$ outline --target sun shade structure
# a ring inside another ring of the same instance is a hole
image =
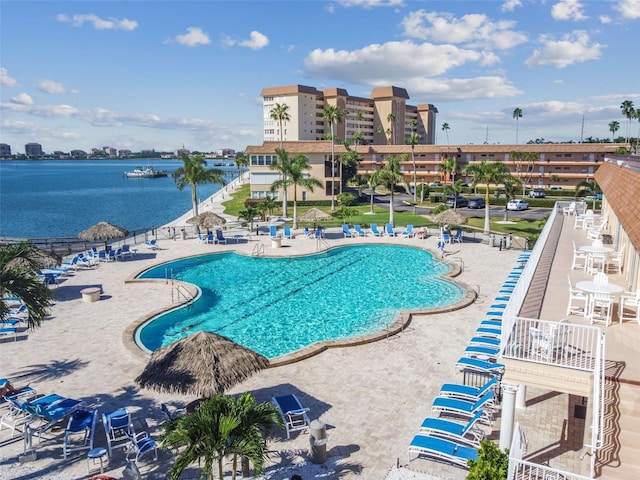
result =
[[[141,387],[168,393],[178,393],[208,398],[224,391],[270,365],[267,358],[232,341],[227,338],[214,333],[201,331],[155,351],[144,370],[135,380]]]
[[[55,253],[43,250],[39,248],[35,248],[32,256],[31,254],[31,259],[39,264],[43,268],[51,267],[55,267],[60,265],[61,259],[60,255]],[[21,258],[16,258],[8,262],[7,266],[12,267],[29,267],[29,263],[25,260]]]
[[[312,222],[323,221],[332,219],[331,215],[328,214],[316,208],[312,208],[306,212],[302,215],[298,217],[298,221],[308,222]]]
[[[187,223],[199,226],[205,228],[210,228],[215,226],[222,225],[226,223],[226,219],[214,213],[209,211],[205,211],[187,220]]]
[[[125,229],[107,222],[101,222],[83,231],[78,236],[81,240],[85,240],[91,242],[104,241],[116,238],[123,238],[127,236],[129,232]]]
[[[452,224],[459,225],[464,224],[468,221],[466,217],[456,212],[452,209],[448,209],[432,218],[432,222],[439,224]]]

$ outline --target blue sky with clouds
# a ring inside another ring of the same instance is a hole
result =
[[[119,148],[173,150],[183,145],[191,150],[210,151],[225,147],[240,149],[262,143],[262,113],[260,92],[263,87],[297,84],[345,88],[351,95],[368,97],[374,86],[394,85],[407,88],[411,104],[430,103],[438,107],[438,143],[447,143],[440,126],[449,123],[449,143],[515,143],[514,108],[522,108],[523,116],[519,121],[519,143],[536,138],[561,141],[592,137],[609,138],[608,123],[616,119],[621,125],[618,135],[627,135],[627,121],[620,112],[621,101],[630,100],[640,109],[640,67],[638,49],[640,34],[640,0],[599,1],[577,0],[415,1],[402,0],[268,1],[0,1],[0,142],[11,144],[13,153],[24,152],[26,142],[40,142],[46,152],[107,146]],[[631,135],[637,135],[638,121],[631,123]]]

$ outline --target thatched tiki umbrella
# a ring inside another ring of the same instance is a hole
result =
[[[310,222],[314,222],[328,220],[332,219],[331,215],[328,214],[316,208],[311,208],[297,219],[301,221]]]
[[[205,211],[187,220],[187,223],[196,225],[197,227],[201,227],[209,229],[216,226],[226,224],[226,219],[210,211]]]
[[[267,358],[253,351],[239,345],[225,337],[213,333],[200,331],[154,352],[144,371],[134,380],[142,387],[168,393],[178,393],[208,398],[220,393],[249,377],[256,372],[268,366],[269,362]]]
[[[77,236],[82,240],[93,242],[105,240],[105,251],[107,248],[107,241],[116,238],[125,238],[129,232],[125,229],[107,222],[101,222],[83,231]]]
[[[448,209],[432,218],[432,221],[440,225],[446,224],[450,224],[461,225],[467,223],[467,217],[464,216],[456,212],[452,209]]]
[[[41,268],[54,267],[60,265],[61,257],[53,251],[49,252],[35,247],[30,259],[37,263]],[[8,262],[7,266],[29,267],[29,262],[22,258],[16,258]]]

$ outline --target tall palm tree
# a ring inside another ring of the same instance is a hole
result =
[[[473,176],[473,183],[474,187],[479,184],[485,184],[485,212],[484,235],[489,235],[490,233],[489,189],[492,184],[499,184],[504,182],[504,179],[510,175],[508,167],[503,162],[488,162],[484,160],[481,162],[467,165],[463,171],[465,173]]]
[[[629,100],[622,101],[621,108],[622,115],[626,117],[628,121],[627,136],[627,143],[629,143],[630,133],[630,124],[634,114],[634,106],[633,102]]]
[[[35,274],[36,270],[43,267],[36,247],[27,243],[0,245],[0,293],[3,297],[19,297],[27,307],[28,314],[27,318],[28,328],[33,329],[41,324],[48,313],[48,308],[51,304],[51,291]],[[0,300],[0,320],[7,318],[11,312],[4,300]]]
[[[518,137],[519,123],[519,119],[522,118],[523,114],[522,109],[518,107],[516,107],[513,112],[513,118],[516,119],[516,144],[518,144]]]
[[[503,189],[508,202],[511,199],[515,199],[518,192],[523,183],[518,178],[508,175],[503,180]],[[509,211],[506,207],[508,206],[505,204],[504,217],[504,222],[508,221],[508,217]],[[524,186],[523,189],[524,192]]]
[[[375,185],[384,185],[390,193],[389,210],[389,223],[394,224],[394,214],[393,205],[395,188],[400,182],[408,189],[409,187],[407,182],[401,172],[401,165],[406,159],[406,155],[397,156],[395,155],[390,155],[387,158],[384,166],[372,174],[372,183]]]
[[[592,181],[587,179],[576,184],[576,198],[583,197],[590,195],[593,197],[593,205],[592,207],[595,211],[596,201],[596,196],[599,190],[599,186],[595,180]]]
[[[335,140],[334,127],[336,123],[340,123],[344,115],[344,111],[335,105],[328,105],[323,112],[323,119],[330,125],[331,133],[331,161],[332,173],[331,196],[331,211],[335,211]]]
[[[615,121],[612,121],[608,124],[609,130],[612,134],[612,135],[611,139],[613,144],[615,142],[614,137],[615,133],[619,130],[620,126],[619,122],[614,120]]]
[[[181,153],[178,158],[183,162],[183,166],[177,169],[173,172],[172,176],[179,190],[183,190],[187,185],[191,186],[193,215],[198,215],[198,208],[197,185],[208,183],[216,183],[225,186],[224,172],[219,169],[206,169],[207,163],[201,155],[196,155],[192,157],[185,153]]]
[[[396,144],[395,133],[395,127],[396,115],[390,112],[387,116],[387,121],[389,122],[390,126],[389,125],[390,134],[391,144],[395,145]]]
[[[238,173],[238,177],[241,182],[242,178],[242,174],[244,169],[245,168],[249,165],[249,161],[250,161],[248,156],[243,154],[237,154],[234,159],[234,163],[237,169]]]
[[[455,176],[459,167],[456,157],[447,157],[441,162],[440,167],[444,172],[450,174],[451,182],[452,184],[455,180]]]
[[[638,120],[638,132],[636,137],[636,141],[635,152],[636,154],[640,153],[640,147],[639,149],[640,141],[640,108],[636,109],[634,109],[633,116],[633,118]]]
[[[419,143],[420,139],[420,135],[413,131],[409,136],[407,140],[407,144],[411,145],[411,153],[413,172],[413,200],[414,204],[417,203],[417,172],[415,158],[415,146]],[[412,127],[412,129],[415,128],[416,122],[414,119],[409,122]]]
[[[445,132],[447,139],[447,144],[449,144],[449,136],[448,132],[450,129],[450,128],[449,124],[445,122],[444,124],[443,122],[441,129]]]
[[[323,185],[319,179],[307,176],[304,171],[310,170],[309,160],[305,155],[297,154],[290,163],[289,178],[289,184],[293,186],[293,193],[294,197],[293,204],[293,228],[298,229],[297,200],[297,195],[298,185],[312,192],[315,187],[320,187]]]
[[[353,136],[355,141],[356,146],[360,144],[363,138],[363,134],[361,130],[361,121],[362,123],[364,117],[362,112],[358,111],[355,115],[355,119],[357,123],[357,129]]]
[[[274,107],[270,112],[270,118],[275,121],[279,122],[280,144],[280,148],[283,149],[283,122],[290,121],[290,116],[288,112],[289,105],[276,103]]]
[[[538,159],[538,154],[531,152],[519,150],[512,150],[509,154],[509,158],[515,162],[516,166],[515,170],[520,180],[520,184],[522,187],[522,195],[525,196],[526,190],[526,185],[532,180],[534,166]]]
[[[271,184],[271,191],[274,192],[279,189],[283,189],[283,195],[282,216],[286,218],[287,216],[287,193],[288,187],[292,184],[291,181],[290,176],[292,168],[292,160],[284,149],[276,148],[277,160],[270,165],[270,169],[279,172],[279,179]]]
[[[250,223],[250,233],[253,229],[253,225],[254,219],[260,212],[259,208],[255,205],[250,203],[245,204],[245,209],[238,212],[238,218],[243,219]]]

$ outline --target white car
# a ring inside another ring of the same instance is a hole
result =
[[[507,204],[506,209],[507,207],[507,210],[515,211],[526,210],[529,208],[529,203],[523,200],[510,200]]]

